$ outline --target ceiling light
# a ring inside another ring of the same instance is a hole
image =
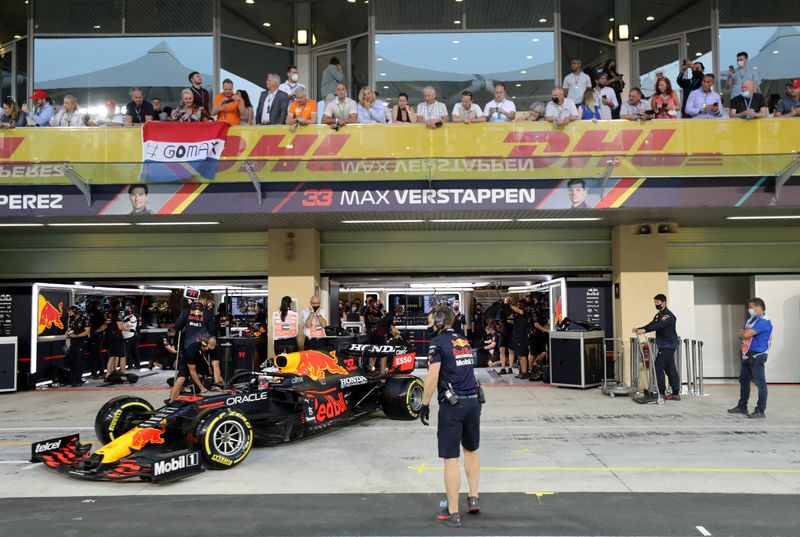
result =
[[[540,41],[540,39],[538,38],[533,38],[532,41],[533,42],[535,43]]]
[[[452,57],[451,60],[456,61],[458,61],[458,57]]]
[[[539,23],[546,23],[547,21],[547,19],[545,18],[540,18],[539,21]]]
[[[303,46],[308,44],[308,29],[297,29],[296,34],[296,42],[298,46]]]
[[[265,27],[270,27],[271,25],[271,23],[269,22],[264,22],[263,25]]]
[[[186,222],[178,221],[164,221],[160,222],[139,222],[134,225],[141,226],[153,226],[176,225],[184,225],[188,226],[201,225],[218,225],[222,222],[214,221],[184,221]]]
[[[408,220],[345,220],[340,223],[347,224],[381,224],[390,223],[394,224],[407,223],[423,223],[426,221],[422,219],[412,219]]]
[[[21,39],[22,37],[23,36],[16,34],[18,35],[14,35],[13,38],[16,39]]]
[[[255,3],[254,0],[245,0],[246,5],[247,4],[250,4],[251,5]]]
[[[46,224],[40,223],[0,223],[0,227],[42,227]]]
[[[100,222],[72,222],[68,223],[49,223],[45,225],[52,227],[69,227],[110,226],[130,226],[133,224],[126,222],[106,222],[108,223]]]
[[[460,25],[461,24],[461,20],[454,20],[453,23],[457,25]]]
[[[466,218],[468,219],[438,219],[430,220],[431,223],[484,223],[507,222],[512,222],[514,219],[490,219],[476,218],[472,219]]]
[[[275,41],[275,45],[278,46],[282,46],[282,42],[277,41],[276,43]]]
[[[379,40],[375,40],[375,44],[380,44],[380,41]]]
[[[655,20],[654,16],[648,16],[647,18],[646,16],[646,21],[651,22],[649,21],[653,21]]]
[[[640,39],[639,36],[634,36],[634,40],[638,40]]]
[[[697,57],[701,57],[702,55],[702,53],[700,52],[696,52],[695,56]]]
[[[532,55],[528,55],[527,54],[526,59],[533,59],[533,56]]]
[[[385,60],[381,57],[379,57],[375,60],[379,61],[383,61]]]
[[[617,36],[620,41],[624,41],[629,40],[630,36],[629,35],[629,24],[619,24],[617,27]],[[633,39],[638,39],[637,37]]]
[[[800,215],[772,215],[770,216],[729,216],[725,218],[728,220],[781,220],[800,219]]]
[[[452,43],[454,44],[458,44],[461,42],[458,40],[453,40]]]
[[[384,89],[389,89],[389,86],[388,85],[384,85],[383,88]]]
[[[520,87],[523,85],[520,83],[516,83],[515,85],[516,87]]]
[[[593,217],[579,218],[524,218],[516,219],[517,222],[572,222],[595,221],[599,221],[603,219],[599,217]]]
[[[780,51],[778,50],[773,50],[772,53],[775,54],[779,54]]]
[[[614,17],[610,17],[608,20],[610,21],[608,22],[614,22],[615,20],[615,18]]]
[[[526,70],[522,70],[521,69],[520,74],[527,74],[527,71]]]
[[[347,0],[348,3],[356,3],[356,0]]]
[[[387,76],[387,74],[385,73],[380,73],[380,76]]]
[[[93,28],[95,29],[99,29],[102,27],[99,25],[94,25]]]

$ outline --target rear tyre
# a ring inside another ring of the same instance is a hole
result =
[[[201,453],[206,466],[211,469],[226,469],[236,465],[246,458],[253,444],[253,428],[248,418],[237,410],[226,408],[211,411],[201,416],[196,429],[197,446]]]
[[[384,413],[389,419],[404,420],[413,420],[418,418],[422,405],[422,399],[424,388],[422,380],[414,376],[395,376],[388,379],[383,389],[382,401],[382,405]]]
[[[132,396],[120,396],[110,400],[101,407],[95,419],[95,433],[102,444],[106,444],[125,433],[146,419],[154,410],[153,406],[147,401],[141,398]]]

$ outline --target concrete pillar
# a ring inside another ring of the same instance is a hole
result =
[[[293,36],[296,42],[298,28],[307,30],[307,37],[308,41],[307,45],[300,45],[295,42],[295,58],[294,62],[298,69],[299,73],[299,81],[304,84],[309,92],[310,98],[318,99],[317,92],[313,87],[318,85],[314,83],[314,76],[312,72],[311,55],[312,38],[311,17],[311,2],[305,1],[295,3],[295,34]]]
[[[631,10],[632,12],[631,0],[615,0],[614,5],[614,9],[615,55],[617,72],[625,74],[626,90],[623,94],[623,98],[627,99],[627,92],[631,88],[639,86],[638,80],[634,80],[633,61],[631,53],[631,45],[633,38],[631,23]],[[617,29],[620,24],[628,24],[630,31],[629,40],[621,41],[617,38]]]
[[[639,225],[616,226],[612,231],[612,267],[614,290],[615,337],[625,341],[626,357],[623,363],[624,383],[630,383],[631,373],[628,366],[630,353],[629,343],[633,327],[644,325],[652,319],[655,313],[653,298],[658,293],[668,294],[667,234],[659,234],[655,225],[650,225],[651,234],[639,234]]]
[[[269,278],[268,319],[270,324],[268,357],[274,356],[272,335],[271,316],[274,311],[278,310],[283,296],[290,296],[293,300],[293,308],[299,313],[308,306],[310,297],[319,292],[320,280],[320,237],[317,229],[270,229],[268,233],[270,251],[268,267]],[[298,339],[302,349],[303,334],[301,328]]]

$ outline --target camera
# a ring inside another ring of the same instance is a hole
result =
[[[444,396],[449,403],[454,406],[458,404],[459,400],[458,396],[455,392],[453,388],[451,383],[448,383],[447,388],[443,393]]]

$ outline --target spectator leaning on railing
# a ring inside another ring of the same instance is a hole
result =
[[[21,111],[14,100],[9,95],[3,99],[2,109],[0,111],[0,128],[4,128],[25,127],[27,124],[27,115]]]
[[[186,122],[201,122],[210,121],[210,117],[204,108],[200,107],[194,100],[195,93],[189,88],[182,90],[182,105],[173,110],[171,116],[171,121]]]
[[[691,92],[688,97],[685,109],[688,115],[698,119],[720,118],[724,113],[724,107],[722,103],[721,97],[713,88],[715,77],[711,74],[705,74],[702,79],[701,87]]]
[[[732,99],[728,113],[731,118],[757,119],[768,116],[768,110],[764,96],[760,93],[755,92],[755,81],[747,79],[742,82],[740,94]]]
[[[576,121],[579,117],[575,104],[571,99],[564,97],[564,89],[560,87],[554,87],[551,92],[552,101],[547,104],[545,111],[545,120],[552,123],[559,128],[567,125],[572,121]]]
[[[27,104],[23,103],[20,109],[28,115],[28,126],[49,127],[52,116],[54,111],[48,95],[44,90],[35,90],[31,98],[33,102],[33,108],[29,111]]]
[[[418,104],[416,112],[418,123],[424,123],[429,128],[434,128],[441,127],[444,123],[449,121],[446,105],[442,102],[436,101],[436,90],[431,86],[426,86],[423,90],[424,101]]]
[[[800,77],[787,84],[785,95],[777,105],[774,115],[776,117],[787,117],[796,118],[800,117]]]
[[[125,118],[124,122],[125,126],[131,126],[135,124],[142,124],[153,120],[154,111],[152,105],[144,99],[142,88],[134,87],[130,91],[131,100],[126,107]]]
[[[373,90],[370,86],[363,86],[359,91],[359,101],[357,107],[357,119],[358,123],[369,124],[385,124],[391,122],[390,112],[381,102],[375,98],[375,94]]]
[[[399,93],[397,98],[398,104],[392,108],[392,120],[396,123],[416,123],[416,115],[412,107],[409,103],[408,95],[405,93]]]
[[[452,119],[454,123],[473,123],[486,121],[486,116],[484,116],[480,107],[473,103],[473,94],[469,91],[463,91],[460,102],[455,104],[452,113]]]
[[[505,84],[501,82],[497,82],[494,86],[494,100],[487,103],[484,109],[483,114],[489,122],[506,122],[513,121],[516,116],[516,107],[513,101],[506,99],[506,91]]]
[[[108,100],[105,104],[105,113],[101,113],[87,121],[87,126],[98,126],[119,127],[124,125],[124,117],[116,112],[117,106],[116,102],[112,100]]]
[[[315,124],[317,121],[317,102],[308,98],[306,88],[302,85],[298,85],[294,90],[294,101],[290,104],[286,122],[293,129],[310,124]]]
[[[51,120],[51,126],[58,127],[81,127],[85,124],[79,110],[77,100],[73,95],[66,95],[63,99],[63,106]]]
[[[672,88],[670,81],[665,77],[659,77],[656,83],[656,91],[651,98],[651,107],[655,115],[655,119],[677,119],[680,108],[680,100],[676,93]]]
[[[621,105],[620,115],[620,119],[627,120],[643,120],[652,119],[653,115],[649,101],[643,98],[641,88],[635,87],[629,91],[629,99]]]
[[[336,87],[336,98],[327,104],[323,112],[322,122],[327,125],[336,130],[348,124],[357,123],[357,106],[356,102],[347,96],[347,87],[342,83],[338,83]]]

